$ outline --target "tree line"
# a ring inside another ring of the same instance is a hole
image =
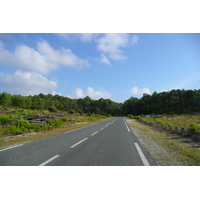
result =
[[[176,90],[167,91],[161,92],[159,93],[155,92],[151,95],[145,94],[143,94],[143,97],[139,99],[134,97],[132,97],[127,100],[123,103],[122,109],[124,114],[140,115],[143,114],[175,114],[173,113],[179,114],[183,113],[200,112],[200,90],[182,90],[178,89]]]
[[[55,112],[59,110],[67,111],[72,114],[76,112],[79,112],[80,114],[87,113],[87,114],[92,113],[106,115],[117,115],[121,114],[121,110],[122,104],[111,101],[113,100],[108,99],[104,99],[102,98],[98,100],[93,100],[89,97],[88,96],[84,98],[74,99],[58,95],[44,94],[41,93],[38,95],[31,96],[13,95],[3,92],[4,93],[0,93],[0,105],[4,107],[13,107],[25,109],[40,110],[48,110],[51,112]]]
[[[7,107],[13,107],[25,109],[41,110],[45,109],[51,112],[55,112],[58,110],[62,110],[67,111],[72,113],[77,112],[81,114],[86,113],[92,113],[106,115],[126,115],[130,114],[134,115],[149,114],[160,114],[167,113],[165,114],[181,113],[200,112],[200,90],[179,90],[164,91],[159,93],[155,92],[151,95],[147,94],[143,94],[143,97],[139,99],[135,97],[131,97],[123,103],[118,103],[111,100],[102,98],[98,100],[93,100],[88,96],[84,98],[74,99],[58,95],[45,94],[41,94],[32,96],[12,95],[5,92],[0,93],[0,106]]]

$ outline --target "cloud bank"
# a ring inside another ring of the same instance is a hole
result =
[[[131,36],[129,34],[123,33],[108,33],[110,34],[106,34],[102,37],[96,40],[97,46],[97,50],[107,55],[110,59],[118,61],[127,59],[127,58],[124,51],[121,49],[130,45],[135,45],[138,41],[138,36],[135,35]],[[106,64],[108,64],[108,62],[103,62]]]
[[[88,87],[87,90],[87,91],[85,94],[84,91],[80,88],[76,88],[72,97],[77,99],[82,98],[86,98],[84,97],[88,96],[92,99],[97,100],[101,98],[108,99],[112,98],[111,97],[111,93],[110,93],[106,91],[95,91],[92,87]]]
[[[11,94],[20,94],[25,96],[28,95],[33,95],[41,93],[47,94],[49,93],[51,94],[56,92],[54,91],[57,87],[57,83],[54,81],[49,80],[45,77],[40,74],[33,72],[27,72],[17,71],[13,74],[5,74],[0,72],[0,93],[1,93],[5,91]]]
[[[44,40],[43,40],[39,42],[38,41],[36,50],[28,46],[24,45],[18,45],[14,51],[13,53],[5,49],[4,45],[0,40],[0,65],[4,65],[14,67],[21,70],[36,72],[38,73],[45,74],[57,69],[60,65],[75,68],[79,68],[86,67],[90,66],[89,61],[85,59],[80,58],[74,54],[72,52],[70,49],[66,49],[62,47],[58,50],[57,50],[53,48]]]
[[[101,55],[101,58],[96,60],[107,65],[111,65],[110,61],[109,59],[117,61],[123,60],[127,59],[125,53],[122,49],[125,47],[137,44],[138,40],[139,40],[138,36],[135,35],[131,36],[130,34],[122,33],[109,33],[105,34],[89,33],[81,33],[75,34],[71,33],[67,34],[66,33],[63,33],[59,34],[55,34],[57,35],[61,38],[62,38],[68,41],[72,41],[79,40],[84,43],[89,42],[95,42],[96,44],[96,49],[101,52],[100,57]]]
[[[131,93],[137,96],[140,96],[141,97],[144,93],[149,94],[151,94],[150,89],[148,88],[139,89],[138,87],[133,87],[130,91]]]

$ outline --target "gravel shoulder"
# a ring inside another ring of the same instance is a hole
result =
[[[159,166],[184,166],[184,163],[180,161],[174,156],[167,151],[164,147],[160,145],[146,134],[136,126],[133,127],[133,123],[139,123],[135,121],[137,120],[131,119],[126,119],[126,121],[129,125],[132,130],[138,139],[154,160],[157,164]]]

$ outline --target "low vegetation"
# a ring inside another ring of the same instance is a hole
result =
[[[90,122],[94,121],[98,119],[107,118],[107,116],[102,116],[95,114],[90,115],[92,116],[84,116],[76,115],[69,117],[70,116],[62,117],[55,117],[54,120],[51,119],[46,122],[48,123],[42,124],[30,124],[28,120],[24,119],[24,115],[25,116],[29,114],[37,114],[37,112],[33,111],[21,111],[19,112],[14,113],[16,114],[8,115],[0,115],[0,136],[13,135],[17,135],[30,132],[36,132],[48,130],[52,130],[61,126],[65,124],[71,124],[83,122]],[[18,118],[16,117],[20,118],[10,126],[7,127],[6,124],[12,119]]]
[[[144,121],[157,124],[161,127],[162,125],[167,126],[165,125],[176,127],[184,127],[189,133],[193,133],[200,134],[200,115],[193,115],[185,114],[179,115],[173,114],[175,115],[153,115],[149,118],[147,118],[144,116],[140,116],[140,118],[137,116],[128,115],[127,117],[131,119],[139,119],[142,121]]]
[[[200,150],[195,148],[193,148],[187,144],[187,141],[185,144],[186,139],[184,138],[177,139],[177,137],[173,137],[169,132],[161,132],[150,126],[145,125],[136,120],[134,120],[129,125],[142,132],[162,146],[169,152],[179,160],[185,164],[183,165],[194,166],[199,166],[200,164]]]
[[[79,128],[96,123],[103,121],[107,119],[112,116],[105,116],[92,113],[90,116],[86,115],[81,115],[77,113],[71,114],[67,112],[55,113],[48,113],[45,111],[40,112],[29,110],[24,111],[24,110],[15,111],[15,114],[7,114],[14,111],[8,110],[6,115],[1,114],[0,117],[0,149],[8,147],[8,146],[33,140],[57,134]],[[41,115],[41,113],[47,116],[51,115],[55,117],[53,119],[49,119],[46,124],[31,124],[28,120],[24,119],[24,116],[31,115]],[[5,126],[9,121],[16,118],[20,118],[10,126]]]

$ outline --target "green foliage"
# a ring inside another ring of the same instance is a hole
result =
[[[184,113],[199,112],[200,106],[200,89],[198,90],[183,90],[177,89],[179,90],[172,90],[168,92],[163,92],[159,93],[155,92],[151,95],[148,95],[144,94],[142,98],[138,99],[133,97],[130,98],[124,102],[122,107],[124,114],[141,115],[142,113],[146,115],[147,114],[165,114],[165,115],[177,113]]]
[[[199,126],[195,123],[191,123],[188,128],[188,132],[195,133],[199,130],[200,130],[200,126]]]
[[[52,106],[48,108],[48,111],[51,112],[57,112],[57,108],[54,106]]]
[[[69,114],[74,114],[76,112],[73,110],[69,110]]]
[[[134,116],[130,114],[126,116],[131,119],[139,119],[139,117],[138,116]]]
[[[48,119],[48,124],[51,125],[55,124],[52,122],[54,121],[50,119],[49,121]]]
[[[14,123],[15,126],[20,128],[23,127],[29,127],[30,125],[30,123],[22,117],[19,117],[21,118]]]
[[[10,121],[9,117],[4,115],[0,114],[0,123],[3,125],[9,122]]]
[[[65,123],[61,120],[63,119],[57,118],[55,121],[55,126],[56,128],[62,125],[63,124]]]

